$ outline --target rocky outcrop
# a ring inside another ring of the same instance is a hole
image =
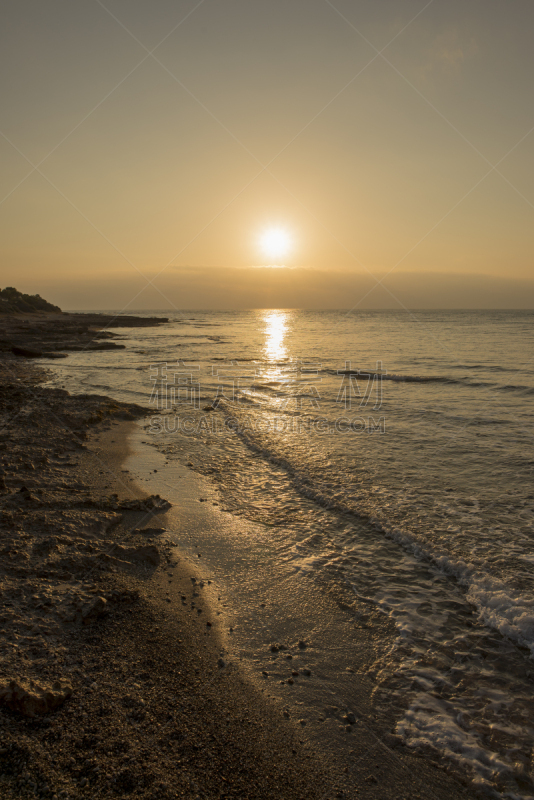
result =
[[[56,313],[61,313],[61,309],[43,299],[39,294],[33,295],[24,294],[20,292],[13,287],[7,287],[0,291],[0,313],[31,313],[35,312]]]
[[[4,705],[12,711],[30,717],[49,713],[64,703],[73,693],[71,685],[57,681],[51,684],[38,685],[35,681],[18,678],[3,682],[0,686],[0,705]]]

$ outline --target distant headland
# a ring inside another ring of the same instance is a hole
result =
[[[0,313],[32,313],[36,312],[57,313],[62,313],[60,308],[44,300],[39,294],[33,295],[24,294],[12,287],[7,287],[0,291]]]

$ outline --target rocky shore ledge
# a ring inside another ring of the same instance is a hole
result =
[[[164,592],[172,572],[186,599],[199,589],[192,567],[178,556],[179,535],[165,529],[166,500],[143,496],[121,468],[128,428],[146,410],[98,396],[71,396],[65,391],[38,386],[44,375],[36,363],[3,351],[0,361],[0,796],[58,798],[325,798],[338,796],[326,772],[320,772],[306,748],[273,714],[222,656],[214,625],[188,615]],[[30,320],[25,332],[36,327]]]
[[[65,313],[59,312],[48,312],[0,314],[0,353],[11,353],[19,357],[34,358],[66,358],[69,351],[94,351],[124,349],[125,345],[120,342],[120,336],[109,328],[151,327],[168,322],[166,317],[143,317],[89,313]]]

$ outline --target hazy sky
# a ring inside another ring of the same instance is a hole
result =
[[[533,306],[534,118],[532,83],[534,72],[534,3],[529,0],[277,0],[83,0],[10,0],[2,3],[2,82],[0,137],[0,284],[39,293],[67,308],[149,308],[273,306],[338,307]],[[290,252],[274,261],[287,269],[256,269],[273,263],[258,242],[271,227],[285,229],[291,240]]]

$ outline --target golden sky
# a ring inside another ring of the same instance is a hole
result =
[[[3,5],[0,149],[0,285],[40,294],[66,308],[225,308],[253,306],[354,307],[470,307],[499,305],[529,307],[533,305],[534,115],[532,100],[534,5],[530,0],[420,0],[108,0],[88,2],[11,0]],[[272,257],[262,245],[262,237],[273,228],[288,233],[289,251]],[[275,263],[284,269],[257,269]]]

